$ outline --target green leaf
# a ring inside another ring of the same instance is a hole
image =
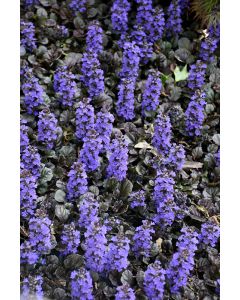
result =
[[[53,177],[53,173],[51,169],[46,167],[44,167],[41,172],[40,183],[43,184],[47,182],[51,181],[51,180]]]
[[[179,67],[180,66],[176,66],[175,70],[174,71],[175,78],[175,82],[177,82],[185,80],[188,78],[187,65],[185,65],[182,69],[181,71]]]
[[[61,190],[57,190],[55,194],[55,197],[54,197],[57,202],[64,202],[65,201],[66,193],[65,192]]]
[[[123,198],[127,198],[128,196],[132,191],[133,185],[130,180],[126,179],[122,182],[120,189],[120,196]]]

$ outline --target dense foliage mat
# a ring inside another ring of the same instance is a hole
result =
[[[115,0],[111,1],[89,0],[26,0],[21,3],[21,224],[21,299],[79,299],[148,299],[152,300],[171,299],[219,299],[219,178],[220,172],[219,103],[219,24],[215,22],[207,27],[195,19],[188,0],[157,1],[147,0]]]

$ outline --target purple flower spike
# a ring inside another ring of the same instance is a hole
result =
[[[144,257],[149,257],[152,244],[152,234],[156,233],[155,232],[153,228],[154,223],[148,220],[143,220],[142,223],[142,225],[136,228],[135,233],[133,237],[133,243],[134,241],[133,250],[134,254],[135,252],[136,257],[139,257],[141,255],[146,256]]]
[[[85,241],[85,248],[86,246],[85,256],[86,264],[87,268],[93,271],[98,272],[100,273],[104,271],[106,267],[106,250],[107,240],[105,234],[106,236],[106,226],[101,224],[99,220],[96,220],[89,226],[87,230],[84,234],[86,240]]]
[[[67,185],[67,196],[68,200],[72,201],[76,200],[82,195],[87,192],[88,188],[87,175],[85,170],[85,166],[80,162],[78,161],[73,164],[69,173],[68,174],[69,179]]]
[[[42,144],[46,147],[46,149],[50,150],[53,148],[58,136],[57,134],[58,132],[57,120],[54,114],[50,112],[51,111],[47,108],[42,110],[39,114],[38,127],[38,141],[43,143]]]
[[[166,272],[162,267],[160,261],[156,261],[152,264],[150,264],[145,272],[144,277],[144,290],[148,298],[148,299],[155,300],[163,300],[165,281],[165,276]]]
[[[83,138],[86,137],[86,136],[90,130],[94,129],[94,119],[95,117],[94,112],[94,108],[90,103],[91,99],[89,98],[84,98],[81,102],[80,100],[78,107],[76,111],[76,136],[79,140],[83,141]]]
[[[174,254],[167,270],[167,277],[170,284],[170,289],[172,294],[175,294],[179,292],[180,288],[186,286],[188,278],[190,274],[194,267],[194,256],[197,249],[198,239],[198,235],[192,228],[188,227],[183,227],[181,231],[181,235],[179,238],[177,243],[178,251]]]
[[[186,127],[186,131],[189,136],[198,136],[201,134],[201,130],[203,125],[204,117],[204,110],[206,102],[205,101],[205,93],[204,93],[199,90],[197,90],[191,98],[191,101],[190,101],[186,111],[185,114],[186,121],[185,122]]]
[[[143,114],[144,116],[144,111],[156,111],[159,104],[159,100],[161,92],[162,87],[162,83],[160,78],[160,74],[157,70],[157,72],[150,72],[147,79],[144,91],[142,97],[142,108]]]
[[[62,104],[63,106],[68,107],[72,107],[74,103],[76,91],[77,88],[76,83],[74,80],[76,78],[74,74],[73,74],[68,70],[66,66],[62,66],[57,69],[55,74],[54,75],[54,81],[53,86],[59,100]]]
[[[109,163],[107,169],[107,176],[110,177],[114,176],[117,180],[121,181],[126,178],[127,172],[128,166],[127,168],[128,162],[128,144],[125,138],[122,134],[117,134],[113,140],[111,142],[109,149]]]
[[[75,229],[75,225],[73,222],[69,224],[65,224],[63,230],[61,238],[61,241],[63,245],[65,248],[64,253],[65,255],[70,254],[77,253],[77,249],[80,243],[80,233],[79,231]]]
[[[80,152],[80,160],[85,166],[86,173],[87,172],[91,172],[96,170],[100,165],[100,159],[99,155],[102,148],[102,143],[101,139],[98,134],[95,130],[90,130],[85,138],[83,139],[84,143],[82,148]]]
[[[136,298],[134,292],[134,290],[128,285],[130,284],[125,283],[124,285],[117,287],[117,292],[115,296],[115,300],[135,300]]]
[[[72,271],[70,276],[71,278],[71,299],[76,300],[80,299],[83,300],[93,300],[93,286],[92,279],[90,274],[85,268],[81,267],[76,271]]]
[[[122,33],[122,32],[126,32],[128,28],[128,13],[130,10],[130,3],[126,0],[115,0],[111,9],[111,17],[112,25],[113,29]]]
[[[126,120],[131,120],[135,117],[134,108],[134,96],[135,82],[131,79],[124,78],[119,85],[118,100],[116,104],[117,108],[116,109],[118,116],[122,117]]]

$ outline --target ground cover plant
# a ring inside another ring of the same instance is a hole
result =
[[[219,63],[219,38],[218,2],[178,0],[165,1],[139,0],[115,0],[111,1],[89,0],[23,0],[21,4],[21,124],[20,128],[21,180],[20,226],[21,240],[21,299],[114,299],[118,300],[145,299],[156,300],[166,299],[220,300],[219,247],[219,192],[220,158],[219,113],[220,108]]]

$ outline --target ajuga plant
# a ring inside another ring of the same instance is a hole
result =
[[[37,192],[36,194],[37,182],[36,177],[32,174],[30,170],[25,169],[21,169],[20,176],[20,200],[21,216],[25,219],[29,219],[32,215],[33,217],[36,208]]]
[[[69,7],[75,15],[76,14],[79,12],[82,13],[86,12],[87,6],[86,8],[87,0],[71,0],[69,3]]]
[[[193,228],[189,227],[183,227],[181,230],[181,235],[178,240],[177,244],[178,250],[173,256],[166,273],[170,286],[171,292],[176,295],[182,287],[186,286],[188,279],[188,277],[194,266],[194,256],[197,249],[198,239],[198,235]]]
[[[144,291],[149,299],[156,300],[163,300],[165,281],[165,276],[166,272],[162,267],[160,261],[156,261],[152,264],[150,264],[144,274]]]
[[[28,138],[29,127],[27,125],[27,121],[25,119],[21,119],[20,130],[20,152],[24,151],[24,150],[29,144],[29,136]]]
[[[32,175],[36,177],[36,179],[38,179],[40,175],[41,158],[36,147],[28,145],[22,153],[21,158],[21,164],[24,169],[31,171]]]
[[[93,129],[88,132],[86,137],[82,140],[84,141],[83,146],[80,152],[80,160],[85,166],[85,168],[86,172],[90,172],[95,170],[99,167],[100,163],[100,156],[99,158],[100,151],[102,147],[101,138],[100,138],[98,133]]]
[[[41,275],[37,275],[33,276],[29,275],[28,277],[23,279],[22,286],[21,291],[22,289],[22,295],[21,299],[29,299],[33,298],[38,300],[43,299],[43,291],[42,289],[43,279]]]
[[[84,234],[85,240],[85,250],[86,248],[85,255],[86,265],[88,269],[89,269],[96,272],[103,272],[106,268],[106,255],[107,247],[106,249],[107,244],[106,233],[106,226],[101,224],[101,220],[95,220],[95,221],[91,223],[87,230]]]
[[[90,49],[90,50],[84,53],[82,59],[82,64],[81,71],[82,75],[80,77],[81,80],[87,89],[87,91],[90,97],[96,97],[100,95],[100,94],[104,92],[104,76],[103,71],[100,67],[100,63],[98,59],[98,56],[94,49]]]
[[[117,287],[117,291],[115,296],[115,300],[135,300],[136,298],[134,292],[134,290],[130,287],[128,283],[126,283],[121,286],[119,286]]]
[[[75,76],[72,72],[68,70],[67,66],[60,66],[56,71],[54,75],[54,80],[53,85],[54,89],[57,94],[57,97],[62,105],[66,107],[72,107],[74,103],[77,87],[76,88]]]
[[[131,6],[128,0],[114,0],[111,10],[111,17],[112,25],[113,29],[121,33],[125,33],[127,31],[128,27],[128,13],[130,9]]]
[[[220,234],[220,230],[218,225],[214,219],[210,219],[205,223],[203,223],[201,228],[201,232],[199,236],[199,240],[203,242],[205,245],[209,245],[213,248],[216,244],[219,238]]]
[[[86,49],[87,51],[91,51],[91,50],[98,54],[102,52],[103,50],[103,31],[99,23],[100,22],[93,21],[89,26],[88,28],[86,40]]]
[[[94,107],[90,104],[91,100],[90,98],[83,98],[78,104],[78,106],[76,110],[76,136],[79,140],[83,141],[83,138],[86,137],[87,133],[91,130],[94,129],[94,124],[95,118],[94,111]]]
[[[135,81],[130,78],[123,78],[120,83],[118,88],[119,90],[118,95],[118,99],[116,105],[116,111],[118,115],[118,116],[122,117],[126,120],[132,120],[135,116],[134,110],[134,106],[135,98],[134,100]]]
[[[196,63],[191,65],[189,73],[188,82],[188,87],[194,91],[196,90],[194,89],[201,89],[205,82],[205,76],[207,65],[203,62],[199,60],[197,60]]]
[[[126,178],[127,172],[128,166],[127,168],[128,162],[128,143],[124,136],[120,133],[117,133],[114,138],[111,142],[109,148],[109,163],[107,169],[107,176],[110,177],[114,177],[118,180],[121,181]]]
[[[144,207],[142,208],[146,207],[145,198],[145,191],[143,190],[138,190],[140,191],[133,192],[129,195],[130,203],[131,208],[140,207]]]
[[[49,108],[45,108],[39,113],[38,128],[38,141],[40,142],[49,150],[53,148],[58,136],[58,128],[57,124],[58,122],[54,114],[50,112]]]
[[[79,299],[86,300],[93,300],[93,285],[91,276],[89,272],[84,268],[82,267],[77,270],[72,271],[70,276],[71,280],[71,299],[75,300]]]
[[[161,39],[163,35],[164,31],[165,23],[164,13],[162,8],[155,8],[153,12],[153,20],[149,29],[149,33],[148,37],[149,41],[153,43]]]
[[[112,114],[108,111],[106,107],[103,107],[96,115],[96,120],[95,129],[98,133],[102,141],[102,145],[101,152],[104,152],[108,150],[110,142],[110,139],[113,127],[114,118],[113,114]]]
[[[123,232],[121,230],[118,234],[112,237],[108,247],[109,248],[106,258],[107,256],[107,269],[110,270],[116,270],[120,272],[127,268],[128,264],[129,266],[128,255],[130,247],[129,245],[130,241],[127,237],[125,237]]]
[[[33,50],[37,48],[35,34],[35,27],[33,23],[31,22],[26,22],[22,20],[20,24],[21,28],[21,46],[23,46],[27,51],[32,52]]]
[[[80,243],[80,232],[77,230],[76,230],[74,222],[69,223],[71,224],[66,224],[64,225],[61,237],[61,242],[64,248],[64,250],[63,252],[65,255],[70,254],[77,253],[77,249]]]
[[[135,42],[125,42],[123,48],[122,68],[120,73],[120,77],[123,78],[127,78],[132,80],[135,82],[138,76],[139,69],[140,55],[140,50],[138,46],[137,46]]]
[[[29,114],[32,114],[37,115],[38,113],[38,109],[43,102],[44,102],[43,93],[43,89],[39,82],[38,78],[35,77],[32,69],[27,67],[23,67],[21,70],[21,76],[22,86],[21,84],[22,91],[24,95],[24,98],[23,98],[26,109]]]
[[[74,163],[73,164],[68,174],[67,191],[67,199],[70,201],[75,201],[88,190],[87,174],[86,173],[84,164],[83,164],[79,161]]]
[[[153,54],[153,43],[149,41],[147,35],[144,31],[142,26],[138,25],[134,25],[130,35],[131,38],[136,44],[139,48],[140,52],[139,53],[140,61],[144,64],[146,64],[151,58]]]
[[[181,33],[182,29],[182,25],[181,8],[179,4],[179,0],[172,0],[168,8],[167,12],[166,29],[166,33],[168,37],[175,36],[175,37],[177,36]]]
[[[25,6],[28,7],[32,7],[30,6],[35,5],[39,3],[39,1],[37,0],[25,0],[24,3]]]
[[[96,221],[98,220],[98,216],[99,204],[97,200],[96,198],[95,200],[94,194],[90,193],[85,193],[81,198],[81,200],[79,204],[79,218],[78,222],[80,227],[83,228],[87,229],[90,225],[91,223]]]
[[[145,32],[149,32],[152,24],[153,22],[153,13],[152,0],[136,0],[137,4],[138,4],[136,18],[136,22],[137,24],[142,26],[143,27]]]
[[[198,136],[201,134],[201,130],[203,125],[204,117],[204,110],[206,102],[205,101],[206,94],[205,93],[200,91],[201,90],[196,90],[193,96],[192,96],[186,111],[185,114],[186,119],[185,123],[186,127],[186,131],[187,135],[192,136]]]
[[[135,233],[133,237],[133,247],[132,249],[136,257],[138,257],[141,255],[146,256],[144,257],[149,257],[152,244],[152,236],[155,232],[155,230],[153,228],[154,223],[148,220],[143,220],[142,223],[142,225],[136,228]]]
[[[191,3],[191,7],[190,5],[191,10],[195,15],[195,16],[202,24],[202,26],[212,26],[210,25],[216,26],[218,25],[220,18],[220,10],[219,12],[220,4],[220,0],[192,0]]]
[[[148,111],[156,111],[157,108],[159,104],[160,96],[162,87],[162,83],[160,78],[160,74],[157,70],[157,72],[152,71],[151,73],[150,71],[144,88],[144,91],[142,95],[142,110],[143,116],[145,113],[143,112]]]

